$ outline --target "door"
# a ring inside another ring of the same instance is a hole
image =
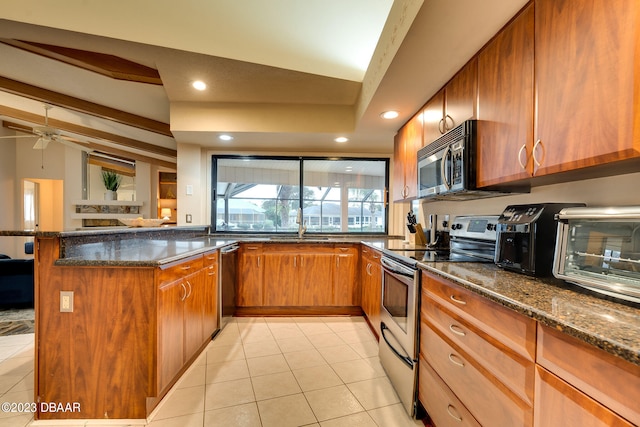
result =
[[[183,297],[187,295],[187,290],[183,283],[182,279],[169,283],[159,287],[158,292],[157,323],[158,321],[158,347],[157,354],[159,370],[157,374],[158,392],[162,391],[171,381],[183,366],[183,341],[184,337],[183,312]]]
[[[335,250],[339,251],[335,256],[334,294],[333,305],[338,306],[357,306],[361,305],[361,292],[360,283],[356,274],[356,270],[358,262],[358,250],[354,247],[339,247]]]
[[[242,245],[239,260],[239,280],[237,294],[237,306],[242,306],[251,307],[263,305],[263,293],[264,259],[262,252],[262,247],[258,245]]]
[[[184,299],[184,346],[185,350],[184,357],[184,362],[188,361],[196,352],[203,343],[203,322],[205,293],[203,277],[200,272],[189,275],[182,280],[187,290],[187,293]]]
[[[477,186],[482,187],[514,181],[531,177],[532,171],[531,153],[533,144],[534,39],[533,28],[533,6],[529,6],[491,41],[479,55],[478,62],[478,145]],[[565,77],[554,80],[553,84],[564,81]]]
[[[304,254],[298,256],[298,267],[299,271],[298,284],[298,301],[297,305],[304,306],[328,306],[332,305],[334,289],[332,278],[333,264],[333,254],[327,253],[320,253],[316,254]]]
[[[264,270],[264,306],[292,306],[297,305],[298,299],[299,255],[288,253],[266,253],[264,256],[265,265]]]

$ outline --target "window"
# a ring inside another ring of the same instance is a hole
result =
[[[298,217],[307,227],[307,233],[387,233],[385,194],[388,183],[388,159],[324,159],[314,158],[213,156],[213,169],[215,209],[212,209],[212,221],[215,231],[281,233],[294,233],[298,231],[299,224]]]

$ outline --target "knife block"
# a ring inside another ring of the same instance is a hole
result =
[[[425,246],[427,245],[427,241],[423,230],[421,224],[418,223],[414,225],[416,230],[415,235],[415,245],[420,245]]]

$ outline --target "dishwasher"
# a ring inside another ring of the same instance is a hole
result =
[[[220,251],[220,275],[218,292],[219,298],[218,323],[221,331],[235,314],[236,306],[236,288],[238,273],[237,269],[238,259],[238,254],[239,244],[234,244],[224,247]]]

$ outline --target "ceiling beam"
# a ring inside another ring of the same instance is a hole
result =
[[[118,156],[155,165],[164,167],[175,170],[178,164],[174,161],[169,161],[147,156],[108,146],[88,141],[75,143],[80,147],[85,147],[88,149]],[[33,128],[16,123],[6,121],[2,121],[2,126],[9,129],[20,131],[27,133],[34,133]],[[75,142],[73,138],[70,142]],[[34,134],[34,138],[38,137]]]
[[[70,123],[50,118],[48,118],[48,125],[57,129],[91,138],[98,139],[114,143],[122,146],[164,156],[173,157],[177,157],[177,150],[156,145],[130,138],[125,137],[111,133]],[[0,115],[40,125],[44,125],[46,117],[31,113],[0,105]]]
[[[158,121],[88,101],[15,80],[0,76],[0,90],[6,92],[70,110],[94,116],[103,119],[130,126],[166,136],[173,137],[169,124]]]
[[[106,76],[115,79],[147,84],[162,85],[162,81],[159,73],[156,69],[113,55],[58,46],[12,39],[0,38],[0,42],[26,51],[32,53],[52,59]]]

